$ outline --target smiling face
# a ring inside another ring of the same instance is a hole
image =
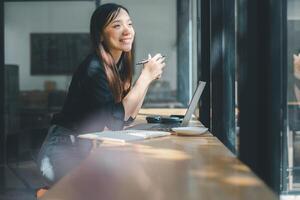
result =
[[[102,38],[108,49],[113,55],[116,54],[120,54],[123,52],[128,52],[131,50],[134,37],[135,33],[132,24],[132,22],[128,14],[125,10],[121,8],[119,13],[118,14],[115,19],[114,19],[104,28]]]

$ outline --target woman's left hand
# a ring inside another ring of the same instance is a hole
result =
[[[153,57],[152,58],[149,54],[148,61],[144,66],[142,73],[144,76],[148,78],[151,83],[153,80],[161,78],[162,72],[163,74],[163,69],[165,66],[166,65],[164,61],[165,59],[161,54],[157,54]]]

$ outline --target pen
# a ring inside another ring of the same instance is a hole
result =
[[[140,65],[145,64],[149,62],[149,59],[145,60],[143,60],[137,63],[136,64],[136,65]],[[161,58],[165,58],[167,56],[161,56]]]

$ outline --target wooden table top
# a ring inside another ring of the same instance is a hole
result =
[[[258,199],[271,200],[278,198],[258,177],[254,175],[248,167],[240,162],[219,140],[207,132],[204,135],[193,137],[171,135],[171,136],[136,142],[128,144],[101,144],[93,148],[87,159],[78,167],[63,178],[56,184],[44,195],[42,199],[49,200],[78,200],[83,199],[92,200],[96,199],[113,200],[123,199],[138,200],[164,200],[168,199],[173,200],[197,200],[202,199],[206,200],[215,199],[227,200],[243,199],[248,200]]]

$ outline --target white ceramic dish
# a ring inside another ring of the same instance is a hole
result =
[[[176,128],[172,128],[172,131],[176,132],[177,135],[200,135],[208,131],[208,128],[204,127],[174,127]]]

